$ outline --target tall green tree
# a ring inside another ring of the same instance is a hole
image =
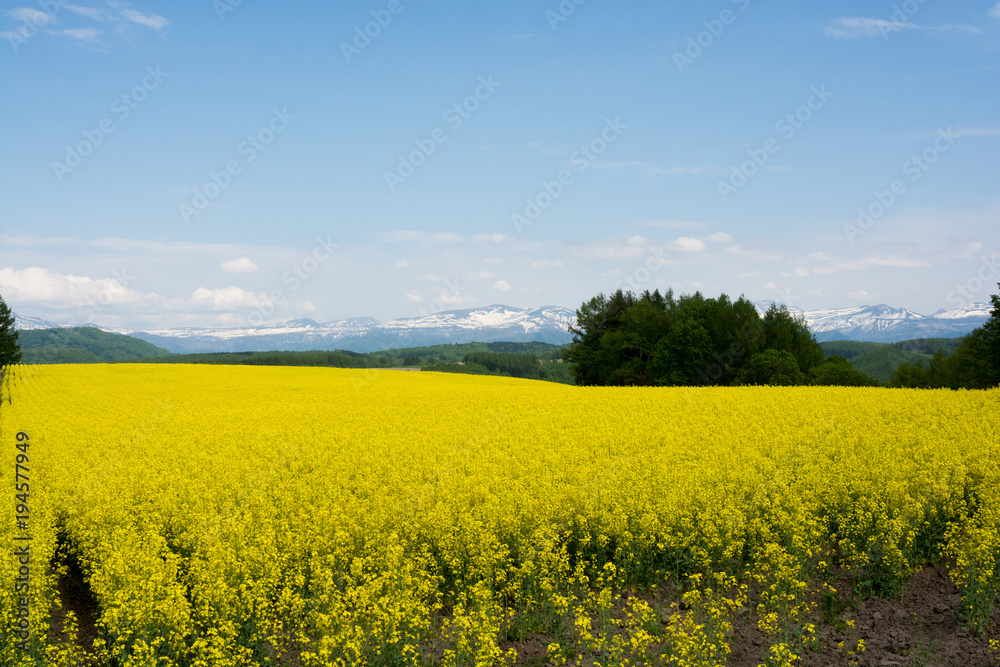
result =
[[[15,323],[15,319],[10,309],[7,305],[2,296],[0,296],[0,374],[4,368],[10,365],[19,363],[21,359],[21,353],[18,338],[18,332],[14,327]]]
[[[764,334],[764,349],[771,349],[788,351],[794,356],[799,368],[803,373],[807,373],[815,366],[823,362],[825,354],[808,327],[803,317],[794,315],[783,305],[772,304],[763,316]]]
[[[737,376],[736,383],[742,385],[757,385],[790,386],[803,384],[806,376],[801,371],[793,354],[786,350],[768,349],[763,352],[752,357],[747,366]]]
[[[981,326],[966,336],[961,345],[949,358],[952,382],[952,387],[979,388],[990,388],[1000,385],[1000,294],[991,296],[992,309],[989,319]]]
[[[990,319],[981,327],[985,358],[990,368],[986,378],[991,386],[997,386],[1000,382],[1000,293],[991,296],[992,309]],[[996,286],[1000,289],[1000,282]]]

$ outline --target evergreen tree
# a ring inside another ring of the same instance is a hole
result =
[[[780,306],[772,304],[763,317],[764,331],[764,349],[771,349],[788,351],[795,357],[798,367],[802,372],[806,373],[824,360],[825,354],[815,338],[811,333],[803,317],[792,315],[784,305]]]
[[[0,374],[9,365],[20,363],[21,359],[21,353],[18,338],[18,332],[14,327],[15,319],[4,299],[0,295]]]
[[[745,385],[761,385],[784,386],[800,385],[804,383],[805,377],[799,367],[794,355],[786,350],[768,349],[761,353],[753,356],[746,368],[741,371],[736,380],[736,384]]]

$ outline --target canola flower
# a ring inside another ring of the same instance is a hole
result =
[[[542,632],[553,664],[716,665],[726,661],[734,613],[747,607],[772,644],[762,650],[762,664],[792,664],[816,641],[809,590],[826,585],[833,566],[850,568],[863,594],[892,595],[925,561],[949,556],[970,627],[987,620],[1000,585],[1000,390],[965,392],[838,388],[585,388],[494,377],[303,368],[124,364],[20,367],[5,376],[0,417],[3,482],[13,508],[15,433],[29,434],[30,593],[14,592],[20,565],[14,557],[0,559],[0,662],[11,665],[235,666],[281,665],[504,665],[517,659],[509,641]],[[58,596],[58,563],[75,558],[97,605],[99,638],[86,656],[73,639],[73,617],[64,622],[69,640],[50,631]],[[628,591],[674,585],[680,604],[661,611]],[[10,511],[1,531],[6,546],[25,533]],[[31,646],[21,649],[19,609],[28,608]]]

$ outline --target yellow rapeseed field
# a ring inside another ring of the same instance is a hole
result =
[[[853,572],[859,594],[892,595],[917,567],[943,556],[964,596],[963,612],[973,629],[989,618],[1000,574],[1000,390],[967,392],[840,388],[586,388],[494,377],[309,368],[134,364],[19,367],[4,380],[0,433],[7,519],[0,523],[8,556],[0,560],[0,660],[4,664],[163,666],[308,665],[498,665],[514,661],[516,640],[534,634],[551,638],[547,659],[556,664],[723,664],[733,615],[747,609],[770,641],[760,661],[788,665],[816,639],[807,615],[838,569]],[[49,626],[59,607],[58,572],[75,560],[96,603],[98,640],[88,658],[74,641],[71,613],[60,636]],[[674,607],[657,608],[654,586],[676,592]]]

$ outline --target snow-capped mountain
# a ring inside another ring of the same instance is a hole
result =
[[[237,328],[129,329],[100,327],[105,331],[130,335],[176,353],[225,351],[338,349],[363,352],[451,343],[507,341],[539,341],[562,345],[572,340],[567,327],[576,323],[574,310],[553,306],[532,309],[493,305],[485,307],[450,311],[383,322],[364,317],[321,323],[308,319],[298,319],[272,325]],[[819,341],[846,339],[889,342],[918,338],[962,336],[985,323],[992,309],[991,304],[978,303],[925,316],[906,309],[881,305],[801,312],[810,329]],[[16,328],[23,330],[72,326],[16,315]],[[771,301],[759,301],[754,304],[762,314]]]
[[[904,308],[894,308],[884,304],[827,310],[802,311],[792,308],[788,309],[803,315],[810,330],[819,342],[844,339],[883,342],[893,342],[918,338],[959,337],[967,334],[988,320],[993,306],[987,303],[974,303],[961,308],[946,311],[942,309],[931,315],[925,316]],[[771,301],[754,302],[759,311],[763,313]]]
[[[532,310],[501,305],[473,309],[445,311],[425,316],[393,320],[381,323],[372,318],[359,318],[323,323],[308,319],[299,319],[273,325],[239,328],[195,328],[139,330],[101,327],[107,331],[131,335],[173,352],[208,352],[225,351],[338,349],[360,352],[451,343],[507,341],[539,341],[562,345],[572,339],[566,328],[576,320],[574,311],[564,308],[549,306]]]
[[[15,312],[11,312],[15,319],[14,328],[21,331],[39,329],[62,328],[75,325],[68,325],[58,324],[42,318],[34,317],[25,317],[20,315]]]

